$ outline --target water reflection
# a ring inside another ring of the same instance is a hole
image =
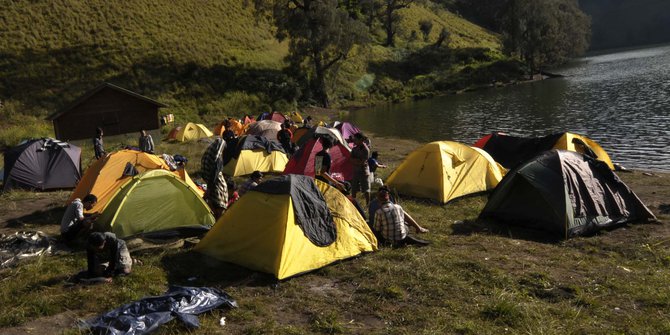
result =
[[[410,138],[425,142],[437,140],[452,140],[469,143],[492,131],[502,131],[521,136],[538,136],[556,132],[569,131],[587,135],[599,142],[610,154],[614,161],[631,168],[670,171],[670,155],[668,148],[670,139],[670,46],[659,47],[583,58],[566,67],[558,69],[566,78],[513,86],[427,100],[382,106],[352,113],[350,119],[362,128],[381,135]]]

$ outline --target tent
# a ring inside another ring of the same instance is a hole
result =
[[[178,126],[171,129],[165,138],[165,140],[176,140],[176,138],[177,134],[181,131],[182,127],[180,126]]]
[[[349,139],[352,138],[354,134],[361,132],[360,129],[351,123],[347,122],[342,122],[337,124],[335,128],[341,133],[342,137],[345,141],[347,141],[349,147],[353,148],[354,145],[353,140]]]
[[[256,118],[257,121],[270,120],[282,123],[288,119],[281,113],[275,111],[271,113],[265,112],[259,115],[257,119]]]
[[[265,137],[252,135],[247,135],[233,141],[227,145],[223,158],[224,162],[223,173],[230,176],[239,176],[248,175],[257,170],[263,172],[280,173],[284,171],[288,159],[281,145],[275,141],[269,141]]]
[[[291,112],[289,115],[290,120],[296,124],[302,124],[304,120],[300,113],[296,111],[297,112]]]
[[[387,185],[396,189],[399,193],[416,197],[432,199],[444,203],[465,195],[487,191],[493,189],[503,177],[505,170],[496,163],[487,153],[480,149],[471,147],[460,143],[448,141],[437,141],[425,145],[409,154],[409,155],[387,179]]]
[[[68,143],[49,138],[29,140],[4,152],[4,173],[3,177],[4,183],[3,190],[6,191],[17,188],[42,190],[74,188],[81,177],[80,166],[81,149]]]
[[[336,261],[356,256],[364,252],[377,251],[377,240],[364,220],[350,201],[335,188],[306,176],[286,175],[272,180],[265,181],[242,197],[230,208],[224,214],[195,248],[198,252],[255,270],[272,274],[278,279],[282,279],[320,268]]]
[[[599,144],[585,136],[567,132],[563,133],[552,134],[544,137],[530,138],[511,136],[503,133],[495,132],[481,138],[473,145],[487,151],[495,160],[506,168],[511,169],[520,164],[534,157],[547,150],[556,149],[567,150],[587,154],[590,150],[590,154],[596,156],[598,160],[605,162],[614,171],[614,166],[608,154]],[[578,143],[584,144],[583,146],[575,145]]]
[[[311,177],[315,177],[315,155],[323,149],[322,145],[321,138],[312,138],[301,147],[289,160],[283,173],[286,174],[295,174],[306,175]],[[349,160],[350,156],[350,151],[343,145],[337,142],[329,151],[331,158],[331,168],[330,173],[334,178],[343,181],[353,179],[353,172],[351,164]]]
[[[245,116],[242,123],[246,126],[252,123],[256,122],[256,120],[252,117],[248,115],[246,116]]]
[[[150,170],[125,180],[125,181],[116,191],[96,222],[95,230],[111,231],[121,238],[141,234],[157,232],[163,232],[167,230],[194,229],[207,229],[213,225],[215,221],[208,207],[200,195],[190,186],[173,173],[163,170]]]
[[[226,130],[224,126],[226,121],[229,122],[229,125],[231,129],[235,134],[236,136],[240,136],[244,134],[245,130],[245,126],[243,124],[236,120],[232,119],[228,119],[228,120],[220,122],[214,129],[214,135],[219,136],[221,136],[225,130]]]
[[[101,212],[121,185],[125,183],[127,179],[138,173],[156,169],[171,170],[163,159],[158,156],[152,154],[134,150],[120,150],[111,153],[104,157],[99,159],[89,166],[85,173],[70,197],[68,203],[72,201],[76,198],[82,198],[90,193],[94,194],[98,198],[98,202],[89,212]],[[173,172],[173,173],[181,178],[190,187],[200,193],[201,193],[197,187],[190,178],[185,170],[179,169]]]
[[[308,137],[312,137],[313,133],[314,132],[310,132],[312,128],[304,127],[299,127],[293,131],[293,137],[291,138],[291,142],[295,144],[297,144],[303,136],[309,134]],[[301,142],[304,143],[305,141]]]
[[[276,121],[268,120],[264,120],[262,121],[258,121],[249,125],[247,132],[248,135],[253,135],[262,136],[270,140],[277,140],[277,134],[281,128],[281,123]]]
[[[346,145],[347,142],[345,141],[340,133],[336,128],[332,128],[320,126],[316,126],[309,129],[307,133],[302,134],[295,142],[300,147],[304,146],[306,142],[312,138],[320,136],[327,135],[331,137],[334,141],[334,143],[339,143],[343,144],[350,150],[352,149]]]
[[[557,237],[565,238],[588,233],[627,222],[655,220],[654,216],[639,199],[604,163],[575,152],[560,150],[550,150],[522,164],[507,174],[491,195],[488,202],[480,215],[481,218],[490,218],[500,221],[546,231]]]
[[[212,137],[213,134],[208,128],[201,124],[197,124],[189,122],[176,133],[174,139],[181,142],[195,140],[202,138]]]

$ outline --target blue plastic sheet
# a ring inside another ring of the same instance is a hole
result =
[[[212,288],[204,288],[171,286],[165,294],[161,296],[149,297],[127,304],[88,321],[84,321],[79,327],[83,330],[87,329],[94,333],[103,334],[134,335],[147,334],[156,330],[159,326],[176,318],[185,323],[188,327],[197,328],[200,324],[196,315],[220,307],[234,308],[238,305],[229,295],[222,291]]]

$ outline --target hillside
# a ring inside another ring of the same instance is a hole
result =
[[[21,123],[19,127],[10,128],[0,137],[0,145],[11,145],[25,136],[50,135],[50,126],[40,119],[103,81],[108,81],[159,100],[170,106],[164,112],[177,114],[178,120],[199,119],[209,122],[220,119],[222,115],[241,115],[269,109],[293,109],[293,104],[277,98],[276,85],[297,85],[283,72],[284,64],[283,57],[288,53],[288,42],[280,43],[273,36],[274,28],[265,21],[256,19],[244,0],[181,2],[140,0],[122,4],[100,0],[84,1],[80,0],[32,1],[25,0],[8,3],[0,14],[0,99],[2,106],[0,121],[10,125]],[[500,58],[498,37],[428,1],[400,11],[401,19],[396,48],[381,47],[382,33],[380,27],[373,27],[371,44],[357,50],[342,66],[338,77],[331,80],[331,89],[336,100],[367,105],[372,100],[400,99],[427,91],[459,89],[472,83],[466,81],[454,86],[437,87],[432,83],[470,63],[480,65]],[[431,48],[443,27],[450,32],[449,47],[436,52]],[[416,69],[416,64],[427,50],[441,61],[435,67]],[[418,21],[429,19],[435,24],[427,40],[420,36]],[[415,77],[423,78],[420,85],[411,84]],[[425,77],[432,73],[433,77],[426,86]],[[399,77],[395,70],[399,67],[403,68]]]

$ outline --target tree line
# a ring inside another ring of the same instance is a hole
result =
[[[268,20],[276,27],[275,37],[281,41],[288,40],[289,52],[287,59],[289,74],[296,79],[301,88],[302,100],[310,99],[325,107],[331,106],[326,83],[328,79],[337,75],[338,64],[345,62],[355,46],[371,43],[371,28],[376,24],[382,27],[385,34],[383,46],[394,47],[400,17],[399,11],[423,0],[255,0],[251,3],[258,18]],[[501,34],[505,50],[510,57],[517,57],[527,65],[529,71],[533,73],[547,66],[559,64],[568,58],[581,54],[588,48],[590,36],[590,19],[579,8],[577,0],[435,0],[434,2],[473,18],[479,23]],[[418,28],[426,40],[432,29],[431,20],[420,20]],[[449,32],[443,28],[434,47],[442,47],[448,44]]]

